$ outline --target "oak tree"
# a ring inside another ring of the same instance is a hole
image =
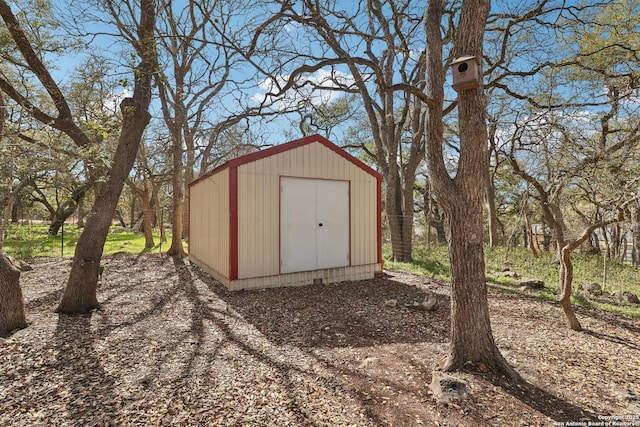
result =
[[[508,364],[497,347],[492,333],[488,305],[483,246],[483,200],[488,171],[486,108],[482,81],[477,88],[460,91],[458,95],[459,141],[459,157],[454,177],[450,176],[446,166],[443,148],[444,131],[443,120],[444,90],[447,68],[443,60],[443,14],[445,3],[441,0],[429,0],[426,11],[427,59],[427,93],[430,99],[426,128],[427,138],[427,160],[431,186],[446,217],[451,275],[451,340],[447,356],[439,367],[445,370],[457,370],[470,363],[479,365],[493,371],[503,373],[514,379],[520,377]],[[490,0],[464,0],[460,9],[453,49],[455,57],[470,56],[483,59],[483,37],[490,6]]]
[[[154,39],[155,21],[155,2],[151,0],[142,0],[140,4],[140,17],[135,28],[136,40],[133,46],[140,60],[134,71],[134,87],[132,96],[125,98],[120,104],[122,123],[118,144],[105,180],[99,187],[84,229],[78,241],[67,285],[61,301],[56,310],[61,313],[76,314],[88,312],[99,307],[96,292],[100,262],[109,227],[125,180],[133,164],[143,132],[150,119],[148,109],[151,98],[151,80],[156,67]],[[12,39],[20,53],[26,66],[46,91],[55,110],[53,114],[47,111],[46,106],[40,106],[16,85],[0,76],[0,89],[32,115],[35,119],[64,133],[80,147],[89,148],[95,143],[90,136],[74,119],[72,110],[63,92],[43,60],[34,49],[33,45],[6,1],[0,0],[0,14]],[[113,8],[116,2],[106,2],[105,6]]]

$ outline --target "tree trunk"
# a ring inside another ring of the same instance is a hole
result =
[[[151,79],[155,69],[155,50],[153,38],[155,27],[155,2],[151,0],[141,0],[141,14],[138,30],[140,44],[138,52],[141,56],[141,63],[136,67],[133,97],[124,99],[120,105],[123,118],[122,129],[117,148],[112,160],[112,165],[107,180],[96,195],[95,201],[91,211],[87,218],[86,225],[78,241],[67,285],[62,299],[55,312],[69,314],[84,314],[99,307],[96,292],[100,263],[107,234],[124,184],[133,166],[143,133],[152,116],[148,112],[151,96]]]
[[[451,268],[451,284],[452,288],[451,303],[451,341],[447,359],[441,367],[445,370],[459,369],[469,362],[484,366],[491,371],[507,373],[512,379],[518,376],[508,364],[498,350],[493,338],[488,307],[482,235],[482,205],[476,202],[475,212],[469,212],[470,204],[457,203],[457,207],[452,210],[449,220],[449,256]]]
[[[87,218],[85,227],[78,241],[68,282],[62,300],[55,312],[67,314],[84,314],[100,307],[96,295],[99,268],[104,246],[111,222],[125,181],[134,163],[143,132],[151,117],[146,109],[140,108],[140,104],[131,98],[126,98],[120,106],[124,117],[121,135],[107,182],[103,185]]]
[[[136,221],[137,213],[136,198],[132,196],[131,200],[129,212],[129,223],[131,228],[134,228],[134,225]],[[126,224],[122,215],[118,210],[117,212],[120,218],[119,219],[120,222],[123,227],[126,227]]]
[[[485,194],[488,216],[488,225],[489,247],[495,247],[500,244],[499,231],[499,224],[495,199],[495,191],[492,179],[488,173],[487,176],[487,185]]]
[[[487,180],[485,197],[487,206],[488,218],[488,228],[489,246],[493,248],[500,244],[498,232],[499,224],[498,215],[495,198],[495,190],[493,173],[487,173],[486,178]],[[498,125],[497,121],[492,121],[489,127],[488,134],[488,138],[490,149],[490,153],[495,156],[497,166],[499,163],[499,156],[496,149],[496,134],[498,129]]]
[[[90,187],[84,183],[74,190],[69,199],[60,204],[56,210],[48,231],[49,236],[55,236],[67,218],[71,216],[76,211],[79,204]]]
[[[84,226],[84,222],[86,214],[85,209],[85,202],[83,197],[79,202],[78,204],[77,213],[77,224],[78,228],[83,228]]]
[[[153,234],[152,217],[153,211],[150,200],[150,192],[147,178],[144,178],[143,183],[143,189],[139,194],[141,198],[142,205],[143,211],[143,231],[145,238],[145,248],[152,248],[155,246]]]
[[[571,260],[571,253],[590,237],[590,235],[597,229],[603,228],[612,223],[616,223],[625,220],[620,211],[618,218],[605,220],[599,222],[588,227],[584,231],[580,237],[568,244],[563,246],[560,250],[560,260],[561,266],[560,273],[561,291],[562,291],[559,302],[564,311],[568,322],[571,329],[578,331],[583,330],[573,310],[571,301],[573,274],[573,266]]]
[[[559,301],[559,303],[564,312],[571,329],[578,331],[583,330],[575,314],[571,303],[573,272],[573,266],[571,260],[571,254],[572,250],[570,246],[566,246],[561,249],[560,263],[561,262],[560,276],[561,288],[561,295]]]
[[[411,241],[405,241],[407,233],[405,229],[406,224],[405,217],[406,212],[403,212],[403,201],[402,184],[397,165],[393,165],[396,167],[391,167],[386,180],[387,184],[386,188],[385,203],[389,227],[392,251],[392,261],[397,262],[412,262],[411,245]]]
[[[13,174],[13,168],[11,168],[11,172],[9,178],[8,193],[6,196],[6,202],[0,226],[0,251],[3,247],[3,244],[8,225],[13,207],[15,196],[12,186]],[[5,98],[0,90],[0,143],[4,135],[4,129],[7,116]]]
[[[183,200],[184,196],[183,185],[183,163],[182,159],[183,151],[181,139],[174,136],[173,147],[173,176],[172,180],[173,192],[173,207],[172,230],[172,239],[170,247],[167,251],[167,255],[178,257],[185,257],[186,255],[183,246],[182,238],[183,236]]]
[[[22,294],[19,282],[20,272],[16,267],[14,267],[2,251],[0,251],[0,336],[6,336],[14,330],[24,328],[27,326],[24,309]]]
[[[160,239],[161,243],[165,243],[167,240],[164,224],[163,212],[160,204],[159,193],[159,189],[157,184],[152,181],[152,194],[153,194],[152,198],[156,221],[157,224],[160,228]]]
[[[532,228],[531,219],[531,213],[530,213],[528,200],[529,194],[527,190],[524,195],[523,205],[522,209],[522,213],[525,223],[526,230],[525,233],[525,241],[527,242],[527,246],[531,251],[534,257],[537,257],[538,255],[536,247],[537,241],[534,241],[534,236]]]
[[[192,136],[189,136],[187,143],[185,172],[184,175],[184,183],[186,188],[189,183],[193,181],[195,177],[194,171],[195,165],[195,150]],[[183,220],[183,227],[182,231],[183,237],[188,238],[190,230],[189,213],[190,206],[189,199],[189,192],[186,191],[183,198],[183,208],[182,212]]]
[[[425,190],[423,194],[423,199],[425,220],[427,225],[434,228],[436,232],[437,243],[447,243],[444,221],[440,212],[440,209],[437,203],[432,196],[429,183],[429,179],[428,176],[425,185]]]
[[[15,193],[12,191],[10,191],[7,197],[6,205],[4,209],[2,220],[0,227],[0,251],[3,247],[4,241],[13,208],[15,197]]]
[[[640,263],[640,209],[635,207],[630,210],[631,222],[632,249],[631,257],[631,261],[633,266],[638,266]]]
[[[11,212],[11,223],[13,224],[17,224],[19,223],[20,215],[20,206],[19,199],[18,201],[14,201],[13,206]]]
[[[76,211],[77,205],[74,201],[70,200],[65,200],[58,208],[51,222],[47,233],[51,236],[56,236],[64,223],[69,216],[70,216]]]
[[[506,375],[515,380],[520,378],[504,359],[495,345],[490,325],[484,264],[482,211],[486,184],[489,171],[486,120],[483,87],[461,91],[458,98],[458,109],[460,133],[460,150],[456,178],[450,178],[444,159],[443,144],[444,139],[443,112],[445,76],[446,71],[443,67],[443,42],[441,28],[443,5],[442,0],[429,0],[426,13],[427,55],[428,69],[427,76],[428,94],[432,101],[429,107],[427,130],[427,161],[432,187],[448,219],[449,243],[449,253],[451,268],[451,317],[452,335],[448,355],[440,367],[446,370],[461,369],[469,362]],[[456,31],[454,51],[457,56],[473,55],[481,59],[484,30],[490,7],[490,0],[464,0],[461,7],[460,18]]]
[[[437,242],[440,243],[445,243],[447,242],[446,233],[443,221],[442,220],[438,221],[431,220],[428,224],[436,230],[436,234]]]

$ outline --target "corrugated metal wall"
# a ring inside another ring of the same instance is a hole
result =
[[[350,213],[351,229],[351,266],[377,263],[377,199],[377,183],[376,178],[327,147],[319,143],[312,143],[238,166],[238,279],[279,275],[279,177],[284,176],[351,181]]]
[[[190,257],[194,258],[199,263],[207,266],[210,273],[216,273],[228,278],[230,259],[229,202],[229,169],[227,168],[204,179],[197,184],[190,187],[190,228],[189,249]]]

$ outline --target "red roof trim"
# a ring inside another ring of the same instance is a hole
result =
[[[382,179],[382,175],[363,162],[319,134],[315,134],[255,152],[244,155],[228,161],[212,170],[204,174],[189,184],[190,186],[228,167],[235,167],[277,154],[312,143],[317,142],[332,150],[337,154],[366,172],[380,180]]]

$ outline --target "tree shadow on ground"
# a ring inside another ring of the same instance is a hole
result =
[[[568,421],[578,423],[582,421],[586,423],[590,422],[598,421],[597,415],[583,408],[581,408],[548,392],[529,382],[522,382],[516,383],[508,380],[502,376],[487,375],[487,380],[493,385],[498,387],[534,410],[563,425],[567,425]]]
[[[637,343],[625,338],[613,335],[586,329],[582,331],[582,332],[595,338],[608,341],[612,343],[622,345],[627,347],[633,350],[640,351],[640,345]]]
[[[616,328],[622,328],[635,334],[640,334],[640,327],[630,322],[626,321],[626,319],[632,319],[629,317],[621,314],[608,312],[601,310],[597,308],[575,307],[576,314],[579,320],[582,317],[588,317],[608,324]]]
[[[640,334],[640,327],[627,320],[632,320],[631,317],[617,313],[608,312],[596,307],[586,307],[573,304],[573,307],[576,315],[581,323],[584,318],[588,318],[605,323],[615,328],[621,328],[635,334]],[[519,292],[512,293],[496,292],[491,295],[502,300],[508,300],[527,299],[532,301],[559,309],[558,319],[566,323],[566,317],[561,311],[559,301],[542,298],[538,295]],[[593,336],[604,339],[607,335],[594,332]],[[622,341],[611,341],[622,344]],[[584,329],[585,332],[590,330]],[[568,325],[566,328],[569,329]]]
[[[212,280],[200,269],[196,269],[199,273],[199,278],[209,285],[215,293],[248,322],[252,324],[272,342],[278,345],[293,345],[299,347],[360,347],[396,343],[445,342],[449,336],[450,321],[449,310],[449,296],[416,286],[406,284],[387,278],[382,278],[362,281],[230,292],[223,286]],[[438,304],[434,311],[422,310],[413,303],[422,303],[428,294],[434,295]]]
[[[78,316],[59,315],[52,345],[56,355],[56,359],[48,375],[59,375],[65,392],[59,399],[65,404],[70,419],[77,425],[99,424],[103,423],[108,424],[110,417],[116,413],[117,407],[111,407],[110,403],[115,404],[116,399],[109,393],[113,388],[115,381],[104,369],[94,346],[94,333],[91,328],[91,314]]]
[[[197,342],[192,356],[184,366],[183,378],[191,377],[196,359],[204,357],[204,365],[214,364],[218,354],[217,349],[213,352],[205,347],[205,336],[211,333],[211,327],[219,331],[224,338],[224,346],[235,348],[234,353],[244,359],[252,359],[275,370],[277,374],[267,379],[271,382],[275,380],[284,386],[287,404],[296,416],[299,425],[317,425],[314,415],[305,409],[305,398],[301,399],[298,382],[300,377],[307,377],[328,388],[346,395],[353,394],[352,390],[346,388],[331,375],[326,377],[305,364],[293,359],[281,359],[269,351],[253,337],[246,335],[232,326],[239,320],[250,322],[246,317],[242,320],[242,306],[260,302],[263,291],[253,293],[245,292],[230,292],[221,284],[198,268],[186,267],[180,259],[175,258],[174,262],[180,284],[191,307],[191,329]],[[205,297],[195,284],[196,280],[203,282],[207,290],[220,299]],[[370,411],[365,410],[364,415],[367,420],[381,426],[383,421]],[[276,303],[276,299],[271,299],[265,303],[267,317],[272,303]],[[269,323],[273,321],[266,317],[259,319]],[[356,390],[355,397],[362,397]],[[205,322],[208,326],[205,331]],[[268,340],[269,335],[264,334]]]
[[[61,299],[64,293],[64,289],[56,289],[58,290],[51,291],[34,299],[29,300],[24,303],[25,309],[32,311],[34,311],[41,308],[41,306],[55,306]]]

